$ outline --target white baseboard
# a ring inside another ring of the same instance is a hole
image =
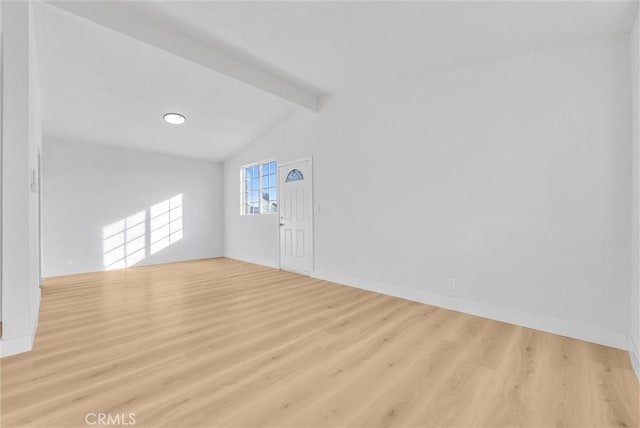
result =
[[[222,253],[215,252],[215,254],[203,255],[189,255],[182,257],[174,257],[167,259],[154,260],[149,258],[145,259],[134,265],[127,268],[116,269],[118,270],[125,269],[134,269],[139,267],[163,265],[168,264],[211,259],[225,257]],[[91,273],[106,272],[106,270],[98,267],[92,268],[68,269],[62,271],[47,271],[43,277],[42,282],[49,278],[82,274]]]
[[[629,335],[629,353],[632,365],[632,366],[639,381],[640,381],[640,349],[635,341],[631,335]]]
[[[561,319],[538,313],[520,311],[509,308],[499,307],[440,294],[431,293],[420,290],[342,275],[320,270],[315,270],[310,275],[315,278],[379,293],[440,307],[486,318],[521,326],[590,342],[627,351],[631,348],[626,334],[609,330],[596,325],[592,325]],[[246,262],[279,269],[272,261],[227,255],[227,257]]]
[[[35,336],[33,335],[27,335],[13,338],[5,339],[0,339],[0,358],[9,356],[29,351],[32,349]]]
[[[32,333],[28,335],[11,338],[4,338],[0,339],[0,358],[1,358],[30,351],[33,347],[38,323],[38,318],[36,318],[33,328]]]
[[[0,338],[0,358],[1,358],[30,351],[32,349],[36,334],[39,320],[39,310],[41,298],[41,292],[38,288],[37,303],[35,310],[34,319],[31,331],[31,334],[27,335],[9,338]]]
[[[608,330],[595,325],[589,325],[550,317],[544,314],[523,312],[507,308],[499,307],[419,290],[350,277],[317,270],[311,275],[319,279],[418,302],[495,320],[586,341],[628,351],[629,343],[626,334]]]

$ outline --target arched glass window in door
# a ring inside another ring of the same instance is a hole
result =
[[[302,172],[297,169],[292,169],[287,175],[285,182],[296,181],[304,180],[304,176],[303,176]]]

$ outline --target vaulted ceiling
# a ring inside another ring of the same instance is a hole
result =
[[[37,42],[43,99],[43,129],[47,136],[89,143],[111,144],[138,149],[222,161],[298,109],[313,113],[321,108],[321,98],[358,87],[363,89],[470,63],[582,41],[629,33],[638,2],[286,2],[74,2],[41,3],[36,5]],[[184,126],[170,126],[162,121],[162,113],[177,111],[188,117]]]

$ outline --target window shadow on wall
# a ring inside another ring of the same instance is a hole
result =
[[[133,266],[148,257],[157,253],[182,239],[183,235],[183,222],[182,193],[154,205],[147,209],[128,216],[104,227],[102,231],[103,249],[103,262],[105,270],[119,269]]]

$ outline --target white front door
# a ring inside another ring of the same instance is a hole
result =
[[[310,274],[313,268],[313,226],[312,177],[312,161],[310,159],[299,161],[279,164],[278,169],[280,198],[279,203],[280,233],[280,264],[282,269],[303,273]]]

